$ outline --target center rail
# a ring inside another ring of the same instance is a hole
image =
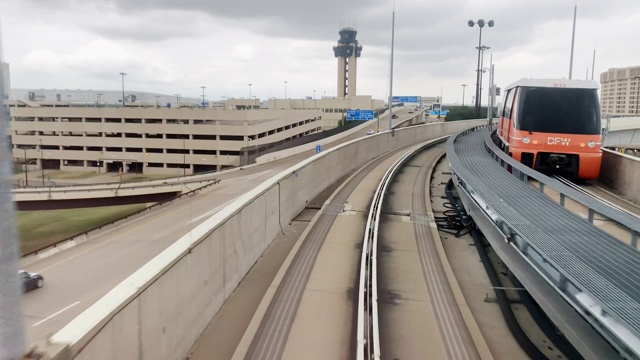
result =
[[[357,360],[381,359],[380,344],[378,310],[377,293],[377,250],[379,221],[385,194],[393,178],[404,163],[424,148],[442,140],[442,138],[427,142],[412,148],[394,163],[384,175],[375,192],[367,220],[362,251],[360,272],[357,321]]]

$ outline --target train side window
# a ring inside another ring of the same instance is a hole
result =
[[[506,97],[506,99],[504,105],[503,116],[508,119],[511,119],[511,115],[513,102],[515,93],[515,88],[508,90]]]

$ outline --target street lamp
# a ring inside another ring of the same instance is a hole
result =
[[[25,180],[25,187],[28,187],[28,170],[27,153],[27,147],[23,148],[24,152],[24,162]]]
[[[44,169],[43,154],[43,150],[42,139],[38,139],[40,143],[40,162],[42,182],[42,186],[44,187],[45,185],[44,180],[45,182],[44,173]]]
[[[204,110],[205,106],[205,92],[206,86],[201,86],[202,92],[202,107]]]
[[[287,97],[287,83],[289,82],[285,81],[284,82],[284,99],[288,98]]]
[[[465,97],[465,92],[466,86],[469,86],[466,84],[461,84],[461,85],[463,88],[462,104],[463,108],[464,107]]]
[[[252,90],[251,92],[252,86],[253,84],[250,83],[248,84],[249,88],[249,99],[253,98],[252,97]]]
[[[482,29],[485,25],[485,21],[483,19],[479,19],[477,22],[479,29],[479,36],[478,51],[477,72],[476,93],[475,100],[476,116],[479,117],[480,115],[480,94],[481,72],[481,63],[480,65],[481,58],[481,54],[482,40],[481,42]],[[473,28],[476,23],[473,20],[468,20],[468,26]],[[494,20],[489,20],[486,24],[490,27],[494,26]]]
[[[101,106],[100,105],[102,93],[98,93],[97,96],[97,107]]]
[[[122,78],[122,107],[125,107],[125,101],[124,84],[124,76],[127,75],[126,73],[122,72],[120,74]]]
[[[183,177],[187,176],[186,175],[186,148],[185,139],[184,137],[182,138],[183,142]]]
[[[480,77],[479,94],[479,99],[478,101],[480,109],[482,105],[481,101],[483,87],[482,86],[484,73],[489,69],[485,68],[484,67],[484,51],[490,49],[490,47],[482,45],[480,48],[481,54],[481,60],[480,65],[481,73]]]
[[[157,95],[155,96],[156,100],[156,107],[159,107],[159,97],[161,96]]]
[[[179,108],[180,108],[180,94],[175,94],[176,98],[176,107]]]

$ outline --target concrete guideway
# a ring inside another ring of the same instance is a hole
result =
[[[309,226],[309,231],[305,233],[281,270],[282,276],[275,279],[271,287],[275,293],[272,298],[268,296],[262,301],[270,305],[261,307],[265,310],[264,314],[257,313],[244,338],[251,340],[249,347],[245,348],[248,341],[244,339],[234,355],[234,359],[291,358],[339,358],[348,357],[351,352],[348,345],[350,336],[340,336],[351,333],[343,325],[351,323],[351,304],[345,308],[341,305],[340,298],[347,294],[338,295],[338,299],[328,293],[336,293],[335,287],[341,287],[336,284],[327,284],[329,274],[335,274],[335,270],[324,274],[322,282],[313,281],[315,285],[310,290],[308,282],[312,272],[317,273],[314,266],[319,253],[324,251],[324,244],[339,214],[343,213],[347,199],[353,192],[361,181],[378,165],[390,157],[397,156],[396,154],[386,154],[366,165],[344,183],[325,204]],[[331,309],[330,313],[317,311],[315,305],[311,315],[307,310],[300,314],[298,306],[309,307],[309,301],[315,304],[327,301],[332,302],[340,308],[321,306],[325,310]],[[346,279],[353,277],[357,270],[353,270],[342,274]],[[325,324],[337,322],[340,326],[332,326],[326,327],[319,325],[318,321]],[[289,335],[295,323],[297,331]],[[337,346],[336,341],[347,347]],[[335,264],[340,269],[345,265]],[[335,288],[330,292],[326,287]],[[290,337],[298,340],[287,341]],[[309,296],[316,300],[308,300]],[[255,329],[257,321],[260,325]],[[307,300],[301,303],[303,297]]]
[[[230,204],[218,214],[205,221],[131,276],[54,336],[49,343],[50,349],[61,348],[72,358],[82,353],[81,358],[99,358],[101,346],[107,342],[119,350],[118,355],[127,358],[142,353],[146,359],[162,356],[184,356],[199,334],[278,231],[280,222],[289,222],[316,193],[353,168],[386,151],[423,139],[435,137],[461,130],[484,122],[472,121],[433,124],[378,134],[347,143],[309,159],[281,173]],[[126,324],[139,329],[138,333],[125,333],[117,330]],[[190,299],[190,307],[183,307],[178,299],[186,296]],[[158,306],[162,307],[164,316],[158,319]]]
[[[382,250],[378,255],[380,319],[382,358],[493,359],[491,354],[467,305],[446,257],[433,218],[429,193],[425,191],[435,162],[444,152],[442,145],[426,150],[407,162],[389,190],[391,195],[385,200],[385,214],[380,225],[380,246]]]

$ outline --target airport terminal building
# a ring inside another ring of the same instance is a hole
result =
[[[241,148],[295,138],[322,131],[322,110],[267,110],[244,111],[209,108],[124,107],[80,107],[36,105],[13,100],[9,105],[11,119],[10,134],[13,158],[17,163],[34,165],[38,168],[72,171],[115,172],[130,172],[174,176],[179,176],[208,171],[216,171],[240,165]]]

